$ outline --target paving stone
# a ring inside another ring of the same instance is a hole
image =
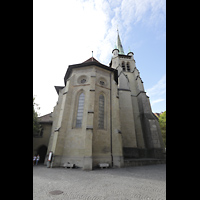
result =
[[[139,166],[135,167],[119,168],[115,169],[111,168],[105,169],[98,169],[91,171],[84,171],[81,169],[49,168],[45,166],[41,165],[35,166],[33,168],[33,200],[39,200],[43,199],[47,200],[54,199],[59,200],[63,199],[68,200],[133,200],[166,200],[166,164],[157,164],[159,165]],[[51,194],[52,191],[60,191],[60,194],[54,195]]]

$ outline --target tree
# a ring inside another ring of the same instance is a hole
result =
[[[162,113],[159,118],[159,122],[161,130],[163,141],[166,148],[166,111]]]
[[[38,120],[38,114],[35,109],[36,108],[37,109],[41,109],[37,106],[39,105],[35,103],[35,97],[33,97],[33,135],[36,135],[40,129],[40,126]]]

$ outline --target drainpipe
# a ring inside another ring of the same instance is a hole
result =
[[[111,165],[113,168],[113,161],[112,146],[112,92],[111,94],[112,87],[112,83],[111,79],[112,71],[110,74],[110,137],[111,145],[110,143],[111,149]]]

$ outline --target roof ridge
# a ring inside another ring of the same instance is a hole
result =
[[[83,62],[83,63],[90,62],[96,62],[101,63],[93,57],[90,57],[90,58]]]

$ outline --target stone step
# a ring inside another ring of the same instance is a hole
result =
[[[146,158],[142,158],[138,159],[124,159],[124,167],[133,166],[138,166],[149,165],[160,164],[164,164],[166,163],[166,159],[162,159]]]

